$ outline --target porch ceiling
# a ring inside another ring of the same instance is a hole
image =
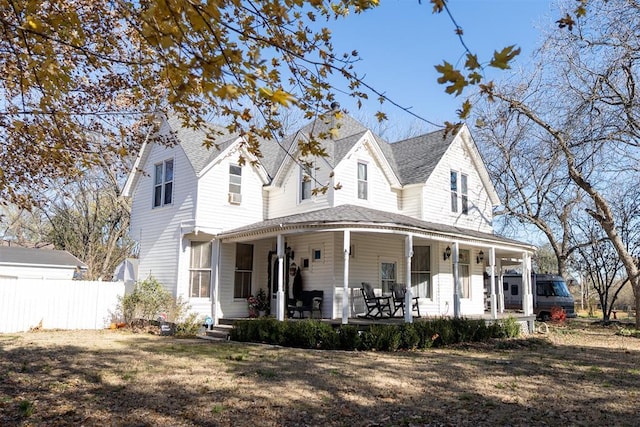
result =
[[[324,209],[266,220],[235,229],[219,233],[217,237],[223,241],[245,241],[249,239],[260,239],[275,236],[279,234],[292,234],[306,232],[320,232],[350,230],[380,233],[411,234],[417,237],[421,237],[443,241],[459,241],[478,246],[497,246],[500,253],[505,256],[524,251],[531,252],[535,251],[535,247],[529,244],[488,233],[424,221],[404,215],[382,211],[354,205],[343,205]]]

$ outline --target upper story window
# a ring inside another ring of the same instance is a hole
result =
[[[465,215],[469,212],[468,189],[468,175],[454,171],[450,171],[451,202],[451,211],[455,213],[459,211],[459,204],[460,206],[460,212]]]
[[[451,212],[458,212],[458,173],[454,171],[450,171],[450,178],[451,200]]]
[[[368,200],[368,177],[367,164],[362,162],[358,162],[357,169],[357,175],[358,197],[359,199]]]
[[[229,167],[229,203],[234,204],[241,204],[241,187],[242,167],[237,165],[231,164]]]
[[[462,214],[468,214],[469,209],[468,204],[468,187],[467,183],[468,179],[467,175],[463,174],[462,173],[460,177],[461,203],[461,210]]]
[[[300,201],[311,199],[312,193],[313,184],[314,176],[314,169],[312,164],[301,164],[300,183]]]
[[[154,178],[154,192],[153,207],[159,207],[172,203],[172,196],[174,173],[174,166],[173,159],[169,159],[155,165]]]

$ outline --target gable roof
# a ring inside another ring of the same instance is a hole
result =
[[[402,185],[426,182],[429,177],[453,141],[455,136],[450,133],[445,137],[445,130],[439,130],[430,133],[389,144],[396,163],[396,169]]]
[[[86,264],[68,252],[61,250],[45,249],[29,248],[13,246],[0,246],[0,265],[20,265],[36,267],[52,267],[67,268],[86,267]]]

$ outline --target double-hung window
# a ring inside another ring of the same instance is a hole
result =
[[[467,215],[469,211],[468,190],[468,175],[460,173],[451,170],[450,175],[451,207],[451,212],[458,213],[460,204],[460,212],[465,215]]]
[[[458,266],[459,276],[461,283],[461,293],[460,297],[466,299],[471,298],[471,291],[470,268],[469,260],[470,254],[470,250],[459,250],[459,261]]]
[[[458,173],[454,171],[450,171],[450,180],[451,202],[451,212],[458,213]]]
[[[153,207],[159,207],[172,203],[173,176],[174,174],[173,165],[173,159],[169,159],[155,165],[154,178],[154,192]]]
[[[244,244],[238,243],[236,246],[236,257],[234,283],[234,299],[245,299],[250,296],[251,292],[252,273],[253,265],[253,245],[249,244]]]
[[[234,204],[241,204],[241,187],[242,167],[237,165],[231,164],[229,167],[229,203]]]
[[[206,298],[210,297],[211,273],[211,242],[191,242],[190,280],[190,297],[195,298]]]
[[[413,246],[413,255],[411,259],[411,282],[413,295],[422,298],[432,298],[431,280],[430,261],[430,246]]]
[[[301,165],[300,180],[300,201],[311,199],[312,195],[313,182],[314,178],[313,173],[313,165],[305,163]]]
[[[397,283],[396,282],[396,262],[381,262],[380,267],[381,267],[380,272],[381,283],[382,293],[387,294],[391,293],[393,284]]]
[[[368,179],[367,164],[362,162],[358,162],[357,167],[357,179],[358,195],[358,199],[367,200],[368,198]]]
[[[468,201],[468,183],[467,185],[468,177],[464,174],[460,174],[460,179],[461,201],[461,213],[467,215],[469,210]]]

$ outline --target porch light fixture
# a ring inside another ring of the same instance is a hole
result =
[[[478,253],[477,259],[476,260],[478,265],[484,261],[484,253],[482,250]]]
[[[451,248],[448,246],[447,246],[443,255],[443,258],[445,261],[450,258],[451,254]]]

